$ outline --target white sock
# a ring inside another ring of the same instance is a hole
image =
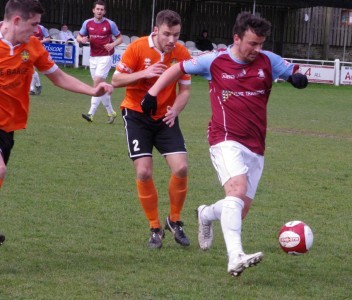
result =
[[[91,100],[91,106],[89,111],[88,114],[94,115],[96,112],[101,101],[102,101],[101,98],[103,97],[92,97]]]
[[[202,218],[204,221],[208,221],[210,222],[218,220],[221,220],[221,215],[223,207],[223,202],[224,204],[225,199],[222,199],[213,204],[206,207],[202,210]]]
[[[110,95],[106,94],[101,97],[102,98],[102,102],[105,107],[108,114],[110,115],[114,113],[113,107],[112,107]]]
[[[221,225],[226,246],[228,255],[238,254],[243,252],[242,244],[241,239],[242,215],[242,210],[244,206],[244,202],[240,198],[227,196],[223,201],[223,206],[221,216]]]
[[[38,87],[39,86],[41,85],[39,75],[37,71],[35,71],[33,75],[33,77],[34,85]]]
[[[32,78],[30,86],[30,91],[34,92],[36,87],[36,80],[35,76],[36,77],[35,75],[39,76],[38,75],[38,74],[36,71],[32,76]]]

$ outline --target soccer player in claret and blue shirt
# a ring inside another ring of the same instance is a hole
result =
[[[212,221],[220,220],[228,257],[228,273],[233,276],[238,276],[247,268],[257,264],[262,260],[264,255],[261,251],[253,254],[245,254],[242,247],[241,234],[242,221],[246,216],[253,200],[263,171],[265,142],[267,122],[267,104],[271,90],[273,81],[279,77],[290,82],[296,88],[305,88],[308,83],[307,76],[298,73],[298,66],[287,62],[279,56],[271,52],[262,50],[266,37],[270,35],[271,25],[267,20],[246,12],[238,15],[233,30],[233,44],[227,48],[211,52],[177,64],[164,72],[142,100],[144,106],[152,107],[157,104],[157,96],[166,86],[186,73],[201,75],[209,80],[209,89],[212,114],[208,129],[208,137],[211,159],[225,192],[224,198],[210,205],[202,205],[197,208],[198,220],[198,240],[201,250],[207,250],[211,247],[213,236]],[[171,124],[174,115],[166,113],[164,121]],[[176,100],[173,107],[179,105]]]
[[[93,18],[85,20],[77,36],[77,42],[85,44],[90,42],[90,72],[95,86],[101,82],[105,81],[112,66],[112,56],[114,53],[114,48],[122,43],[122,36],[115,22],[103,16],[106,14],[106,6],[105,2],[101,0],[96,0],[93,5]],[[108,123],[112,124],[117,115],[112,106],[111,102],[110,95],[106,94],[101,97],[92,97],[90,111],[86,114],[82,114],[82,117],[89,122],[93,122],[93,117],[96,112],[100,102],[102,102],[108,114]],[[113,40],[113,36],[117,39]]]

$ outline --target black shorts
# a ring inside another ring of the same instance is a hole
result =
[[[11,150],[13,148],[14,142],[14,132],[6,132],[2,130],[0,130],[0,152],[6,165],[8,161],[10,156]]]
[[[176,118],[174,124],[171,128],[163,122],[162,119],[154,120],[150,117],[142,113],[125,108],[122,111],[122,115],[124,123],[128,146],[129,156],[132,160],[142,157],[148,156],[152,156],[153,145],[162,155],[166,156],[170,154],[181,153],[187,153],[183,136],[179,126],[178,118]]]

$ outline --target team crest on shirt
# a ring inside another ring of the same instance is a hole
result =
[[[228,100],[231,95],[234,95],[234,92],[227,90],[222,90],[222,101],[225,102]]]
[[[28,51],[24,50],[23,52],[22,50],[21,57],[23,62],[27,62],[28,61],[30,56]]]
[[[145,68],[148,68],[151,64],[151,59],[149,58],[145,58],[144,62]]]
[[[170,64],[171,66],[179,62],[177,60],[176,58],[172,58]]]
[[[258,69],[258,78],[265,78],[265,75],[263,69]]]
[[[108,29],[105,27],[103,27],[103,31],[106,31]]]

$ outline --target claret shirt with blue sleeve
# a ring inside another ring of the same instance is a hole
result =
[[[261,51],[255,60],[249,63],[244,63],[236,59],[231,52],[230,45],[227,49],[223,49],[207,53],[182,62],[180,67],[184,73],[201,75],[209,81],[209,89],[212,115],[208,128],[208,140],[210,145],[214,145],[227,140],[232,140],[240,143],[255,153],[264,156],[267,121],[267,105],[272,86],[272,82],[279,77],[285,80],[296,71],[297,66],[284,60],[283,58],[269,51]]]
[[[114,54],[114,49],[109,50],[111,51],[106,50],[104,46],[109,43],[113,42],[112,34],[117,38],[121,33],[117,26],[115,22],[107,18],[103,18],[102,20],[98,22],[93,18],[84,21],[81,28],[79,32],[82,36],[89,36],[90,46],[90,56],[110,56]]]

